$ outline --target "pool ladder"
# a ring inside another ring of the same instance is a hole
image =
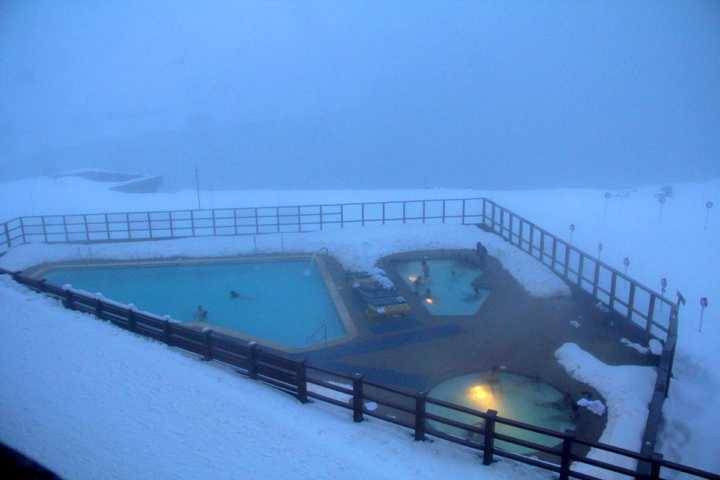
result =
[[[328,341],[327,328],[327,323],[323,322],[317,329],[306,338],[306,342],[310,343],[311,341],[317,337],[321,332],[323,335],[323,340],[325,345],[327,345]]]

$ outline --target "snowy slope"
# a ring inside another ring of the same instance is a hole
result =
[[[601,190],[567,190],[487,192],[458,190],[290,191],[240,191],[202,192],[202,207],[213,207],[302,204],[316,202],[408,199],[419,198],[450,198],[485,195],[553,232],[569,234],[568,226],[572,223],[577,226],[572,243],[592,253],[596,253],[598,242],[604,243],[602,258],[619,268],[627,255],[631,260],[629,274],[648,285],[659,289],[660,278],[668,277],[670,296],[679,288],[689,300],[681,312],[680,338],[676,360],[675,377],[665,412],[668,418],[661,440],[663,451],[669,458],[713,471],[720,471],[720,432],[715,426],[720,424],[720,411],[715,407],[720,399],[720,314],[716,306],[720,298],[720,282],[717,277],[720,268],[720,181],[706,183],[674,185],[674,197],[665,204],[661,216],[658,202],[654,196],[659,187],[642,188],[625,196],[605,200]],[[169,194],[126,195],[94,187],[79,179],[28,179],[0,185],[0,219],[29,214],[189,208],[196,206],[195,192],[187,191]],[[697,331],[700,310],[698,299],[706,295],[710,301],[702,334]],[[3,335],[16,334],[15,324],[4,314],[1,321]],[[707,229],[703,229],[708,199],[715,203]],[[39,376],[52,366],[35,364]],[[49,336],[45,341],[56,342],[61,339]],[[113,336],[127,335],[119,332]]]

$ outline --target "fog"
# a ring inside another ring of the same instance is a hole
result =
[[[165,176],[169,187],[190,185],[197,165],[204,188],[311,188],[452,187],[507,188],[562,186],[618,186],[699,179],[720,176],[720,1],[503,1],[431,2],[252,1],[1,0],[0,5],[0,180],[57,173],[69,169],[89,167],[135,171]]]

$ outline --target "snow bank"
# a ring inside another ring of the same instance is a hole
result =
[[[570,295],[569,287],[547,268],[525,253],[492,234],[486,233],[474,227],[458,225],[385,225],[348,228],[333,231],[302,233],[284,233],[282,238],[278,235],[257,236],[255,245],[252,237],[210,237],[155,241],[94,244],[90,245],[72,244],[29,244],[14,248],[0,259],[0,265],[11,270],[23,269],[40,263],[75,260],[106,259],[132,259],[228,256],[253,253],[299,252],[312,253],[326,247],[347,269],[374,272],[377,260],[384,256],[405,251],[432,249],[450,249],[473,248],[477,241],[482,241],[488,249],[531,295],[542,297]]]
[[[601,362],[574,343],[566,343],[556,351],[555,356],[568,373],[577,380],[592,386],[602,395],[607,403],[607,425],[600,439],[601,442],[639,452],[648,414],[648,405],[651,399],[656,379],[656,371],[653,367],[630,366],[610,366]],[[632,469],[636,467],[635,461],[604,451],[592,449],[588,457]],[[603,478],[611,479],[615,478],[614,474],[585,464],[575,463],[574,468],[581,472]]]
[[[0,355],[0,410],[4,415],[0,427],[0,439],[50,467],[66,479],[151,479],[160,478],[193,479],[201,478],[326,479],[471,478],[484,479],[547,478],[546,472],[504,461],[485,468],[475,453],[444,442],[413,442],[409,431],[374,419],[355,425],[348,411],[321,402],[302,405],[289,396],[216,365],[203,362],[164,345],[130,333],[87,315],[58,308],[55,300],[31,292],[0,275],[0,334],[4,340]]]

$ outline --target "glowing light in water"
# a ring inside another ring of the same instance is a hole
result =
[[[426,298],[425,300],[427,304],[432,304],[434,303],[432,298]]]
[[[491,387],[486,385],[479,384],[471,387],[467,390],[467,396],[477,409],[484,411],[489,409],[498,410],[498,404],[496,396],[495,396]]]
[[[415,275],[412,275],[408,276],[409,281],[411,282],[415,282],[417,280],[417,276]]]

